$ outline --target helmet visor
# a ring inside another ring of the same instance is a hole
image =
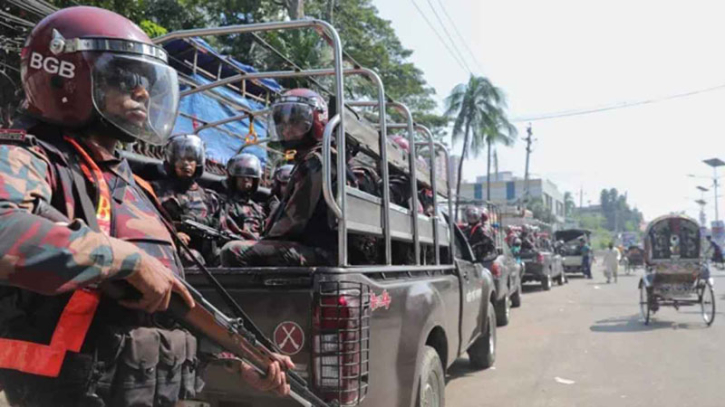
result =
[[[270,116],[269,128],[272,134],[272,137],[280,141],[297,141],[302,140],[307,133],[311,130],[314,119],[314,108],[309,104],[294,102],[276,103],[272,108],[272,113]]]
[[[205,163],[205,147],[202,140],[198,137],[194,136],[174,136],[169,142],[166,147],[166,159],[169,164],[176,165],[177,161],[184,159],[191,161],[195,161],[198,166],[203,166]]]
[[[132,137],[156,145],[163,144],[172,132],[178,109],[179,99],[178,79],[176,71],[167,65],[148,57],[124,54],[105,53],[93,59],[92,65],[93,99],[94,106],[102,117]]]

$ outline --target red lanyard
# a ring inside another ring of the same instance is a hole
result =
[[[93,182],[97,184],[99,190],[99,194],[96,213],[97,222],[101,231],[110,236],[111,226],[111,196],[109,188],[102,171],[85,150],[73,139],[66,136],[64,139],[72,145],[83,159],[80,163],[81,169],[86,177]]]

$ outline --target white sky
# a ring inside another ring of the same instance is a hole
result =
[[[725,84],[725,25],[722,21],[725,5],[724,1],[599,0],[441,0],[483,67],[483,73],[469,61],[474,73],[486,75],[508,94],[511,118],[536,116],[548,113],[593,107],[687,92]],[[581,116],[533,122],[535,145],[531,161],[531,173],[553,180],[564,191],[574,192],[579,202],[579,188],[584,187],[584,202],[598,203],[600,189],[613,187],[628,192],[629,202],[640,208],[648,220],[671,211],[685,210],[694,217],[700,211],[693,200],[701,197],[696,185],[710,186],[712,180],[687,178],[686,174],[711,175],[713,170],[700,161],[712,157],[725,158],[725,130],[721,112],[725,109],[725,89],[688,97],[636,107]],[[424,71],[426,80],[435,88],[440,103],[454,86],[468,79],[468,73],[459,67],[413,6],[415,1],[443,36],[428,1],[435,6],[444,22],[448,23],[437,0],[373,0],[382,17],[391,21],[404,46],[414,51],[411,60]],[[518,123],[520,138],[513,148],[499,147],[500,170],[523,176],[525,160],[525,123]],[[485,156],[464,164],[464,178],[470,180],[485,173]],[[714,218],[711,192],[706,195],[708,222]],[[458,41],[459,50],[468,56],[464,46]],[[449,25],[449,31],[455,40],[459,40]]]

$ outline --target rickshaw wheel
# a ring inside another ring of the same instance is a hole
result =
[[[648,293],[644,283],[640,282],[640,313],[645,325],[649,325],[651,310],[650,305],[650,301]]]
[[[706,283],[702,288],[699,297],[703,320],[709,326],[714,322],[716,309],[715,302],[715,298],[713,288],[710,283]]]

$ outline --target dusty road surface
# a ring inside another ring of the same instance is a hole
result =
[[[642,269],[630,276],[620,276],[618,284],[607,284],[597,264],[592,281],[572,276],[568,285],[545,292],[534,286],[526,287],[522,308],[514,309],[510,325],[498,330],[498,351],[495,369],[481,372],[469,371],[467,360],[459,360],[450,371],[446,392],[446,406],[461,407],[499,406],[510,407],[679,407],[684,406],[725,407],[725,315],[718,311],[713,325],[707,329],[699,313],[699,307],[681,308],[679,312],[671,308],[663,308],[657,312],[649,326],[642,325],[639,318],[637,285]],[[725,308],[725,275],[719,272],[715,277],[715,295],[721,310]]]
[[[618,284],[606,284],[600,268],[595,266],[593,281],[571,276],[569,285],[555,287],[549,292],[542,292],[538,286],[526,286],[522,308],[512,310],[512,320],[509,326],[499,329],[497,362],[494,369],[480,372],[469,371],[467,359],[459,360],[450,371],[446,391],[446,406],[451,407],[651,407],[725,407],[725,315],[719,312],[712,327],[706,329],[697,309],[690,307],[678,311],[665,307],[656,314],[650,326],[644,326],[639,320],[637,284],[641,270],[630,276],[620,276]],[[725,274],[715,274],[716,297],[721,308],[725,308]],[[0,406],[6,406],[1,395]]]

